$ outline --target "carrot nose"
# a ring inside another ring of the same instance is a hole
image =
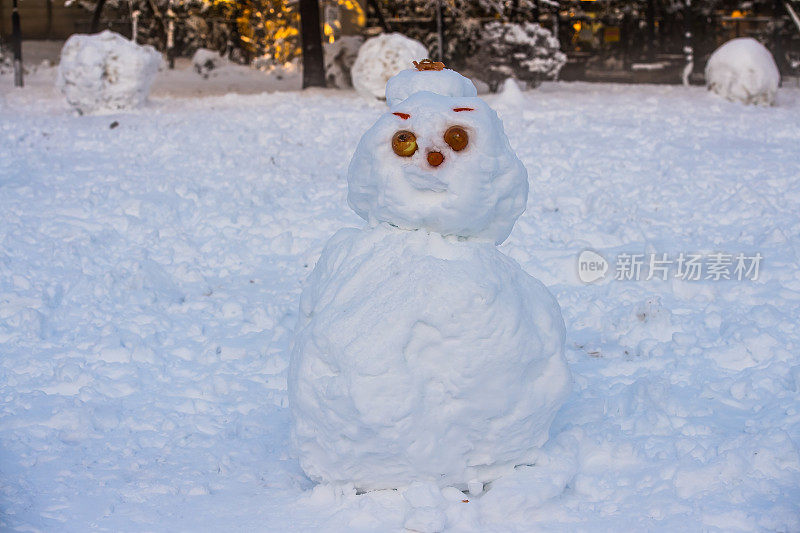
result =
[[[432,166],[437,167],[444,161],[444,155],[436,151],[432,151],[427,153],[427,159],[428,163]]]

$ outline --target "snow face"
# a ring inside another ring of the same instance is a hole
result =
[[[427,91],[446,96],[459,97],[477,97],[477,89],[471,80],[450,69],[444,69],[440,71],[428,70],[407,69],[400,72],[387,81],[385,93],[387,103],[391,106],[398,104],[416,92]]]
[[[422,91],[392,107],[364,135],[359,143],[348,170],[348,203],[354,211],[371,225],[386,222],[405,229],[421,228],[447,235],[488,240],[499,244],[507,238],[516,220],[525,209],[528,191],[527,171],[512,150],[497,114],[480,98],[453,98]],[[398,156],[393,150],[392,139],[398,131],[412,132],[416,138],[417,150],[409,157]],[[466,147],[456,152],[445,140],[445,134],[452,126],[460,126],[467,132],[469,140]],[[431,151],[441,153],[444,160],[436,167],[431,166],[428,156]]]
[[[564,329],[560,309],[547,289],[489,243],[461,242],[423,231],[404,231],[383,225],[366,232],[354,229],[341,230],[328,243],[301,298],[301,311],[289,375],[290,404],[293,417],[293,438],[303,468],[314,480],[332,483],[353,483],[359,489],[397,488],[421,480],[445,486],[491,481],[531,458],[533,451],[547,440],[550,423],[569,391],[569,374],[563,357]]]
[[[398,33],[380,34],[367,40],[360,48],[355,62],[351,70],[351,74],[353,86],[359,93],[369,98],[384,98],[386,91],[386,85],[388,80],[397,73],[412,66],[413,61],[419,61],[426,58],[428,53],[423,44]]]
[[[140,108],[147,99],[152,82],[162,63],[161,55],[150,45],[140,46],[113,32],[107,30],[95,35],[75,34],[66,41],[61,53],[56,86],[66,98],[69,104],[83,114]]]
[[[705,70],[706,84],[708,89],[729,100],[758,105],[772,105],[780,82],[780,74],[771,53],[763,45],[752,37],[732,39],[720,47],[710,57]]]

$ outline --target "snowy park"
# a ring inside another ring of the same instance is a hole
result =
[[[364,132],[380,120],[414,121],[405,95],[388,104],[352,89],[301,89],[297,71],[261,71],[225,64],[205,76],[183,60],[174,71],[145,64],[154,85],[134,109],[83,110],[64,89],[66,75],[47,65],[29,71],[24,88],[15,88],[10,71],[0,76],[0,529],[11,531],[404,531],[520,532],[527,531],[800,531],[800,90],[796,80],[768,93],[773,105],[747,105],[701,86],[547,82],[526,91],[514,82],[478,95],[498,114],[512,150],[527,170],[527,199],[507,225],[486,230],[492,245],[545,286],[560,307],[565,327],[564,358],[571,378],[544,429],[543,441],[522,464],[468,485],[420,481],[390,488],[348,481],[320,482],[301,464],[290,402],[290,363],[297,344],[325,342],[297,329],[304,319],[301,297],[329,239],[342,228],[366,228],[375,213],[348,194],[348,168]],[[509,440],[514,435],[476,401],[460,415]],[[346,332],[378,344],[391,324],[372,323],[372,329]],[[400,252],[375,268],[387,272],[413,261]],[[350,470],[381,468],[365,451]],[[385,230],[415,238],[402,219]],[[330,444],[341,453],[358,449],[344,438]],[[525,382],[522,393],[507,387],[508,402],[522,402]],[[427,222],[447,235],[447,218]],[[375,296],[356,287],[355,302]],[[447,440],[431,456],[447,458]],[[435,275],[420,269],[421,288]],[[480,376],[468,394],[480,397]],[[417,296],[398,292],[398,305]],[[439,284],[424,289],[433,302]],[[471,163],[484,169],[479,151]],[[398,410],[410,401],[398,393]]]

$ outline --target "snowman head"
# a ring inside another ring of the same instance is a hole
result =
[[[351,161],[348,173],[348,203],[354,211],[372,225],[384,222],[406,229],[424,229],[446,235],[494,241],[497,245],[506,239],[526,205],[528,190],[527,171],[511,148],[498,115],[482,100],[473,96],[454,96],[423,91],[414,93],[390,108],[363,136]]]

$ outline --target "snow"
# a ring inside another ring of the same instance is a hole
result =
[[[500,91],[499,91],[497,100],[499,107],[513,108],[517,108],[524,105],[525,97],[517,82],[512,78],[507,78],[503,83]]]
[[[191,59],[192,64],[196,72],[207,79],[211,71],[218,69],[224,66],[228,63],[227,59],[223,57],[216,51],[203,48],[199,48],[194,54]]]
[[[346,169],[359,138],[383,111],[349,91],[321,91],[181,98],[167,91],[169,76],[185,76],[179,95],[211,86],[215,95],[228,88],[200,78],[189,66],[187,74],[160,72],[145,108],[111,116],[76,116],[53,88],[53,70],[31,73],[24,89],[13,89],[13,76],[0,75],[0,242],[0,529],[15,531],[227,531],[396,531],[414,524],[456,531],[588,530],[800,531],[800,363],[798,243],[800,227],[799,89],[779,88],[775,107],[739,106],[694,87],[545,83],[515,108],[498,108],[512,146],[528,170],[533,192],[502,251],[547,285],[563,309],[566,326],[566,355],[575,383],[532,467],[521,467],[475,495],[431,485],[358,494],[352,486],[314,485],[290,453],[287,384],[289,346],[302,284],[334,231],[363,223],[346,205]],[[758,281],[669,280],[580,282],[576,270],[577,256],[588,247],[610,259],[622,252],[759,251],[765,258]],[[256,72],[263,88],[275,88],[276,78]]]
[[[705,71],[706,83],[709,90],[729,100],[758,105],[772,105],[780,82],[780,74],[771,53],[763,45],[753,38],[748,37],[733,39],[720,46],[709,59]]]
[[[442,95],[456,97],[477,97],[477,89],[471,80],[450,69],[444,69],[440,71],[432,70],[419,71],[415,68],[401,71],[387,81],[385,90],[387,105],[393,106],[408,98],[411,94],[422,91],[428,91]]]
[[[451,239],[423,231],[408,231],[382,225],[368,232],[352,228],[341,230],[329,241],[301,297],[301,315],[289,373],[289,397],[294,421],[293,434],[302,467],[313,480],[336,484],[353,483],[358,490],[401,488],[416,480],[466,489],[468,484],[489,482],[534,459],[536,449],[547,440],[550,422],[570,390],[569,375],[563,357],[564,332],[560,309],[547,289],[489,243]]]
[[[371,99],[381,99],[385,97],[387,81],[397,73],[412,66],[414,61],[420,61],[426,58],[428,53],[424,45],[418,41],[407,37],[399,33],[386,33],[367,39],[359,49],[357,58],[351,69],[351,74],[353,87],[362,95]]]
[[[160,54],[151,45],[140,46],[113,32],[106,30],[96,35],[75,34],[67,40],[61,52],[56,85],[71,105],[82,114],[87,113],[110,112],[141,107],[147,99],[153,79],[163,62]]]
[[[419,221],[424,220],[424,227],[442,234],[478,238],[500,243],[506,239],[519,215],[524,211],[528,192],[525,168],[511,149],[496,113],[480,98],[453,98],[421,91],[392,107],[363,136],[357,147],[348,172],[348,202],[357,214],[372,225],[383,221],[408,230],[420,227]],[[412,155],[399,162],[392,149],[391,137],[399,130],[414,132],[418,149]],[[443,139],[443,133],[456,124],[464,127],[470,137],[467,146],[460,151],[453,150]],[[427,157],[433,151],[443,154],[444,160],[432,175]]]

